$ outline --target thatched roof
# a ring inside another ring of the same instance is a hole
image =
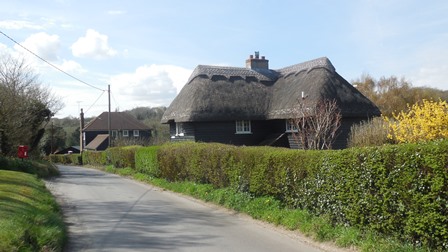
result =
[[[172,120],[177,122],[238,120],[285,119],[294,117],[294,111],[303,95],[307,101],[316,102],[324,99],[337,101],[344,117],[369,117],[379,115],[380,111],[376,106],[336,72],[335,68],[327,58],[323,57],[277,70],[211,66],[199,65],[193,72],[187,83],[165,112],[162,119],[162,124]]]
[[[150,130],[150,128],[143,123],[139,121],[131,115],[125,112],[111,112],[110,117],[111,115],[111,130]],[[101,131],[108,130],[108,112],[103,112],[97,117],[92,120],[84,127],[83,131]]]

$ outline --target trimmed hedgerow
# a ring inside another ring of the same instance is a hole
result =
[[[82,158],[81,154],[68,154],[70,155],[64,154],[52,154],[48,156],[49,161],[53,163],[65,164],[69,164],[82,165]]]
[[[264,147],[238,147],[219,144],[191,143],[180,143],[161,146],[158,153],[160,176],[171,181],[185,180],[211,184],[215,188],[231,186],[258,196],[273,196],[289,207],[306,209],[315,214],[329,216],[334,223],[371,230],[412,242],[417,246],[423,245],[439,249],[448,249],[448,140],[421,144],[413,144],[351,149],[335,151],[302,151]]]
[[[126,167],[135,168],[135,153],[138,148],[140,148],[140,146],[127,146],[123,147],[112,147],[105,150],[105,154],[107,158],[107,164],[111,164],[112,165],[116,168],[124,168]]]
[[[158,146],[150,146],[148,147],[143,147],[136,149],[135,154],[135,169],[140,172],[149,175],[153,177],[159,177],[160,173],[158,164],[157,159],[157,153],[160,147]]]
[[[108,163],[107,157],[105,152],[103,151],[86,151],[82,152],[82,160],[84,164],[92,165],[96,166],[100,166],[107,165]]]

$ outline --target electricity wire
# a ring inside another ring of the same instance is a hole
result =
[[[95,101],[85,112],[86,113],[95,105],[105,92],[107,90],[102,90],[103,92],[102,91],[100,95]]]
[[[66,72],[60,68],[41,57],[27,48],[22,45],[12,38],[3,32],[1,30],[0,33],[13,42],[36,57],[49,65],[54,68],[66,75],[86,85],[90,87],[104,92],[106,90],[99,88],[80,79]]]

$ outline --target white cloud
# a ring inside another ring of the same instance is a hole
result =
[[[108,45],[108,36],[100,33],[92,29],[88,29],[85,36],[80,38],[71,46],[72,52],[75,57],[87,58],[100,59],[104,59],[109,58],[114,56],[118,53]]]
[[[50,35],[44,32],[38,32],[40,33],[33,34],[23,41],[21,45],[46,60],[51,61],[56,61],[58,58],[58,53],[60,46],[60,40],[58,35]],[[22,52],[25,50],[21,47],[15,44],[14,48],[18,51]],[[30,54],[27,51],[26,54]]]
[[[154,65],[145,65],[137,68],[134,73],[126,73],[116,76],[111,79],[111,88],[116,95],[119,94],[119,106],[123,109],[131,109],[138,106],[159,106],[161,105],[168,106],[186,82],[191,72],[191,70],[176,66],[170,65]]]
[[[82,66],[78,63],[72,60],[63,60],[63,62],[60,66],[61,69],[67,72],[75,72],[79,73],[86,72],[86,70],[82,68]]]
[[[28,21],[20,20],[3,20],[5,21],[0,21],[0,28],[4,29],[15,30],[26,29],[41,30],[44,28],[40,25],[38,25]]]

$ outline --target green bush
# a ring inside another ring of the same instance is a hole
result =
[[[351,127],[348,142],[348,147],[357,147],[380,146],[389,143],[393,143],[388,137],[389,131],[389,127],[388,123],[384,121],[384,119],[380,117],[376,117],[368,121],[361,122],[360,124],[356,124]]]
[[[57,167],[50,163],[46,161],[37,161],[28,159],[8,158],[0,156],[0,170],[6,170],[23,172],[36,175],[42,178],[54,176],[59,174]]]
[[[160,147],[158,146],[150,146],[148,147],[143,147],[136,149],[135,154],[135,169],[139,172],[149,175],[153,177],[158,177],[160,176],[160,172],[157,160],[157,154]]]
[[[81,154],[69,154],[71,155],[63,154],[52,154],[48,156],[48,160],[53,163],[64,164],[82,165],[82,158]]]

